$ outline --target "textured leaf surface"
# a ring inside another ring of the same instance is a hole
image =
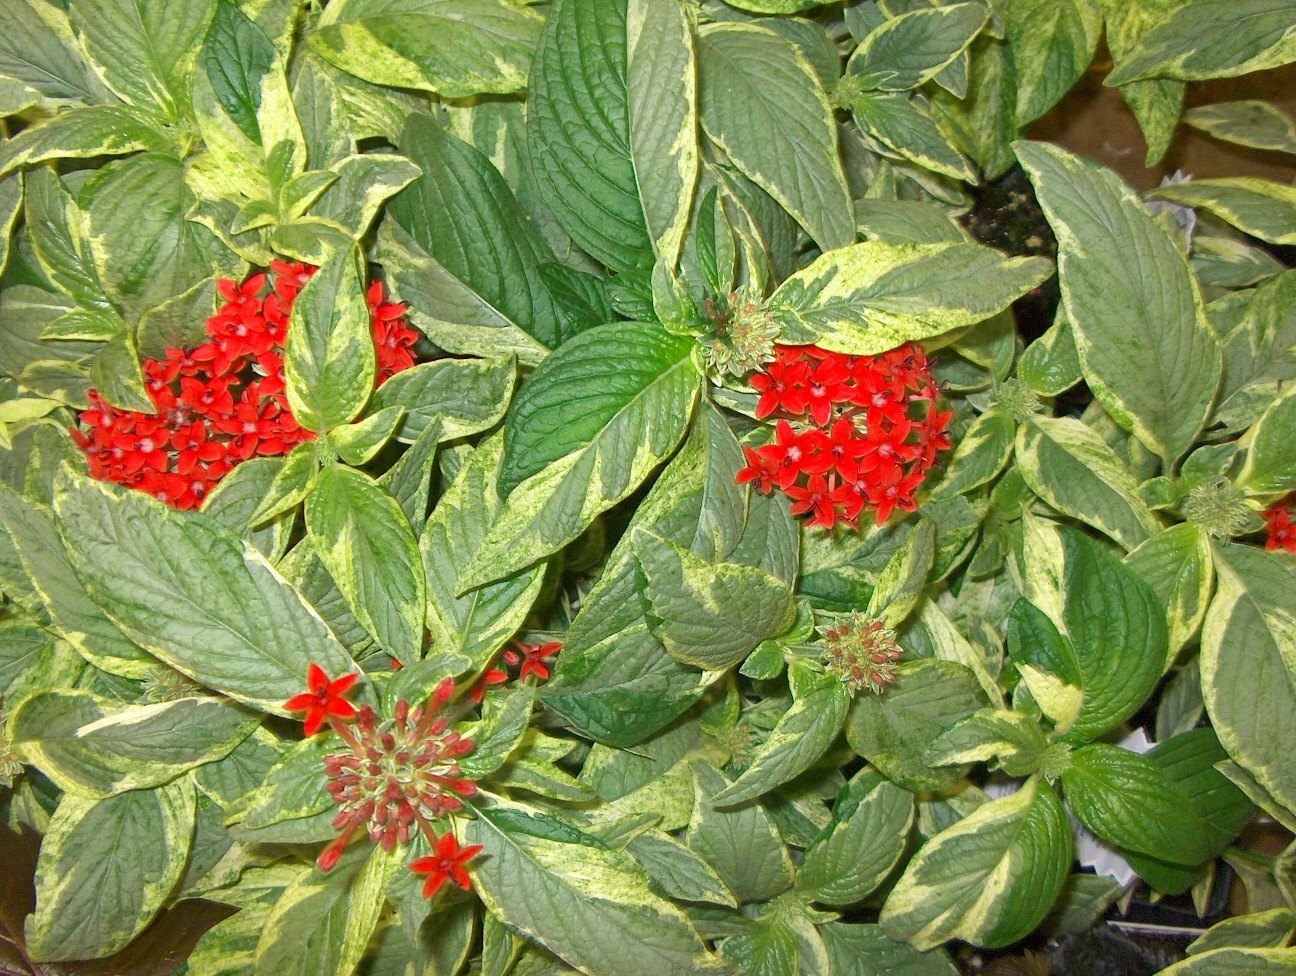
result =
[[[1042,920],[1063,885],[1073,856],[1071,830],[1061,803],[1048,785],[1033,779],[1011,796],[985,803],[967,817],[934,837],[916,854],[885,903],[880,920],[882,930],[892,938],[903,939],[922,951],[955,937],[986,947],[1006,946],[1027,934]]]
[[[136,790],[97,800],[70,794],[63,797],[46,831],[36,875],[36,911],[26,922],[27,948],[34,958],[50,961],[104,958],[123,948],[149,924],[182,874],[188,857],[195,816],[194,788],[186,779],[155,790]]]
[[[524,88],[532,50],[542,22],[534,12],[497,0],[342,0],[329,5],[308,38],[313,48],[338,67],[374,84],[431,91],[448,98],[462,98],[485,93],[510,93]]]
[[[504,456],[498,483],[506,504],[458,583],[464,589],[493,581],[533,563],[576,538],[596,516],[631,493],[657,465],[670,456],[684,433],[698,391],[699,375],[690,358],[691,341],[666,334],[660,327],[642,323],[619,323],[585,331],[544,362],[529,378],[515,399],[505,427]]]
[[[115,703],[87,691],[48,691],[26,698],[10,719],[9,741],[64,790],[99,796],[162,785],[194,767],[224,757],[248,735],[260,719],[251,711],[215,698],[186,698],[158,704],[121,708]]]
[[[473,866],[474,881],[489,909],[590,976],[681,976],[714,971],[713,960],[682,911],[650,891],[646,874],[629,856],[608,850],[584,834],[547,817],[531,816],[512,811],[484,811],[463,827],[464,843],[483,844],[486,850]]]
[[[343,595],[354,615],[388,653],[408,665],[421,656],[427,593],[417,538],[399,505],[387,491],[362,472],[342,466],[326,465],[319,475],[315,488],[306,501],[306,520],[314,550]]]
[[[117,495],[105,485],[76,477],[61,484],[56,506],[61,534],[91,597],[135,643],[199,682],[266,711],[283,714],[282,702],[303,690],[308,663],[315,661],[334,678],[357,667],[321,620],[256,550],[232,531],[204,517],[176,512],[138,491]]]
[[[810,65],[791,42],[769,30],[749,24],[725,23],[704,26],[699,35],[699,110],[704,131],[747,177],[773,197],[824,251],[850,244],[854,239],[849,196],[838,156],[832,109]]]
[[[294,303],[284,353],[284,369],[289,403],[299,423],[310,430],[321,431],[350,422],[360,413],[371,394],[377,366],[369,312],[355,252],[345,249],[336,253],[312,276]]]
[[[785,845],[768,813],[758,804],[749,804],[732,809],[718,809],[712,799],[731,784],[723,773],[706,763],[696,763],[694,767],[695,806],[686,838],[689,847],[706,860],[740,901],[766,901],[792,885],[793,867]]]
[[[829,252],[786,280],[769,299],[766,305],[782,328],[782,342],[815,343],[832,350],[857,354],[876,354],[908,341],[926,338],[990,318],[1049,276],[1049,264],[1040,258],[1007,258],[995,250],[973,243],[912,244],[898,245],[872,241]]]
[[[1133,433],[1170,468],[1188,449],[1208,417],[1222,372],[1221,354],[1184,256],[1135,195],[1114,173],[1046,144],[1017,143],[1017,155],[1033,181],[1042,206],[1059,239],[1059,271],[1063,300],[1089,386],[1115,420]]]
[[[1206,707],[1219,738],[1231,757],[1285,808],[1296,809],[1296,789],[1290,777],[1290,743],[1296,732],[1296,638],[1293,570],[1280,555],[1231,544],[1218,550],[1216,562],[1218,585],[1203,626],[1201,667]],[[1235,653],[1238,647],[1247,647],[1247,654]]]

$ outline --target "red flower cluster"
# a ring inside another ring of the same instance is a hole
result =
[[[1282,549],[1296,554],[1296,525],[1293,525],[1292,519],[1294,503],[1288,498],[1272,506],[1264,512],[1266,535],[1266,550],[1272,551]]]
[[[937,410],[938,391],[925,352],[913,343],[876,356],[851,356],[810,346],[778,346],[775,359],[749,381],[760,394],[757,417],[778,416],[775,442],[760,448],[744,448],[749,464],[736,476],[739,483],[752,482],[767,495],[777,486],[793,499],[792,514],[811,513],[810,524],[831,528],[840,521],[854,527],[866,507],[875,511],[877,524],[883,524],[896,507],[909,512],[916,508],[915,493],[940,452],[952,446],[947,428],[953,412]]]
[[[331,680],[319,665],[310,663],[307,674],[308,692],[289,698],[282,706],[289,711],[306,711],[305,733],[312,736],[326,722],[342,741],[343,750],[325,756],[326,789],[340,809],[331,825],[342,832],[320,855],[316,863],[323,872],[334,868],[353,835],[362,829],[386,850],[408,843],[414,830],[423,833],[435,854],[412,861],[409,866],[415,873],[427,875],[423,897],[431,897],[448,878],[466,891],[470,882],[463,863],[481,851],[480,845],[460,848],[452,832],[438,837],[431,823],[463,809],[462,798],[477,794],[477,784],[464,776],[457,760],[474,750],[476,742],[448,729],[450,720],[441,713],[456,691],[453,678],[442,679],[427,702],[413,707],[405,700],[396,701],[393,718],[382,722],[368,704],[358,710],[344,697],[359,677],[354,673]]]
[[[80,415],[81,428],[71,434],[87,455],[92,476],[142,490],[177,509],[195,509],[232,467],[254,456],[280,456],[315,435],[299,425],[290,410],[285,390],[283,354],[292,305],[316,268],[300,263],[272,262],[270,272],[254,275],[240,284],[224,278],[216,286],[225,303],[206,325],[209,341],[189,350],[168,349],[164,359],[144,359],[142,366],[155,413],[115,409],[93,390],[88,394],[92,406]],[[411,350],[419,334],[405,325],[405,306],[386,302],[381,282],[372,282],[367,294],[378,361],[378,383],[415,364]]]

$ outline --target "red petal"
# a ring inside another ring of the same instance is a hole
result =
[[[310,737],[317,733],[323,726],[325,719],[325,710],[321,707],[316,706],[309,710],[304,724],[304,731],[306,736]]]
[[[318,664],[311,662],[308,667],[307,676],[308,688],[313,692],[318,693],[325,690],[329,684],[329,680],[327,674]]]
[[[329,683],[328,688],[328,693],[330,696],[337,695],[343,695],[353,687],[357,681],[359,676],[358,672],[352,672]]]
[[[302,693],[291,698],[283,703],[283,708],[288,711],[301,711],[316,705],[317,701],[317,695],[310,693]]]

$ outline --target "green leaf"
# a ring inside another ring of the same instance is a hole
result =
[[[93,69],[81,53],[65,12],[61,7],[28,0],[19,0],[0,8],[0,74],[30,87],[51,102],[83,102],[94,103],[107,100],[107,95]]]
[[[1016,104],[1016,78],[1008,44],[983,33],[969,48],[971,68],[966,95],[961,97],[943,92],[934,93],[934,104],[955,146],[975,161],[981,170],[984,179],[996,179],[1015,164],[1011,142],[1020,134],[1015,122]]]
[[[787,627],[792,608],[792,587],[759,567],[726,562],[711,564],[685,549],[643,529],[636,529],[632,540],[644,582],[643,588],[649,629],[676,660],[711,672],[735,666],[763,640],[776,636]]]
[[[850,924],[834,921],[820,926],[819,931],[831,958],[835,976],[955,976],[959,972],[944,949],[920,952],[906,943],[890,940],[877,925]]]
[[[630,154],[646,229],[658,259],[667,269],[676,267],[692,209],[693,196],[699,173],[697,87],[692,25],[685,7],[659,0],[631,0],[627,5],[626,91]]]
[[[1296,453],[1293,449],[1293,441],[1296,436],[1296,396],[1289,390],[1276,398],[1250,432],[1246,463],[1237,478],[1238,483],[1254,494],[1284,493],[1296,488]]]
[[[349,422],[360,413],[373,391],[376,359],[363,280],[358,266],[359,256],[352,250],[337,251],[308,281],[293,305],[284,356],[288,401],[301,426],[320,432]]]
[[[987,700],[973,673],[964,666],[944,661],[919,660],[900,664],[896,670],[896,681],[879,696],[868,695],[856,699],[846,726],[846,737],[852,748],[896,784],[912,790],[932,790],[951,785],[962,776],[963,770],[956,768],[933,768],[923,760],[924,753],[944,729],[986,706]]]
[[[0,488],[0,522],[12,539],[24,572],[55,628],[87,661],[108,672],[130,678],[143,678],[155,664],[145,651],[130,640],[90,597],[77,574],[74,562],[61,544],[53,512],[25,499],[6,486]]]
[[[713,804],[713,798],[731,785],[727,777],[708,763],[698,762],[693,767],[695,807],[686,838],[689,847],[704,858],[741,902],[764,901],[791,887],[793,875],[793,865],[775,826],[765,809],[756,803],[729,810],[719,810]]]
[[[1139,52],[1118,66],[1104,81],[1104,85],[1112,86],[1150,77],[1167,77],[1186,81],[1233,77],[1285,64],[1296,59],[1296,27],[1292,23],[1290,5],[1282,0],[1194,0],[1177,8],[1141,39]],[[1203,35],[1202,25],[1209,25],[1209,31]]]
[[[329,443],[348,465],[359,466],[370,460],[385,446],[395,433],[403,418],[404,408],[399,406],[376,409],[361,421],[332,429],[329,434]]]
[[[690,356],[694,343],[646,323],[618,323],[583,332],[533,371],[516,398],[505,427],[504,457],[498,483],[506,504],[458,582],[462,591],[498,579],[535,562],[576,538],[596,516],[629,495],[675,448],[683,435],[698,392],[699,376]],[[573,401],[571,391],[580,389],[582,398]]]
[[[1246,100],[1197,106],[1184,113],[1183,122],[1226,142],[1264,150],[1296,154],[1296,124],[1287,114],[1268,102],[1256,100]]]
[[[540,592],[544,575],[544,564],[462,594],[456,594],[456,579],[503,506],[495,486],[503,439],[495,436],[478,447],[460,470],[450,488],[442,496],[422,532],[419,545],[428,586],[428,626],[437,652],[452,651],[468,656],[477,671],[485,668],[496,651],[520,628]]]
[[[257,551],[231,530],[205,517],[178,512],[137,491],[118,494],[101,483],[74,476],[62,480],[55,495],[60,534],[90,596],[132,641],[197,681],[265,711],[283,715],[282,702],[303,690],[308,663],[315,661],[334,678],[356,669],[353,661],[320,619]],[[361,697],[368,688],[362,677]]]
[[[26,948],[33,958],[45,961],[97,959],[113,954],[131,942],[152,921],[184,871],[194,826],[195,798],[192,783],[186,778],[155,790],[135,790],[98,800],[65,793],[45,833],[36,875],[36,912],[26,920]]]
[[[991,409],[977,417],[959,440],[954,455],[945,462],[946,474],[932,489],[931,497],[945,497],[969,492],[994,480],[1004,469],[1011,457],[1017,425],[1012,416],[1002,409]]]
[[[1157,190],[1157,196],[1185,206],[1201,208],[1211,212],[1221,219],[1250,235],[1275,244],[1296,244],[1296,230],[1292,229],[1296,216],[1296,189],[1288,185],[1252,177],[1237,177],[1195,181]]]
[[[138,110],[122,105],[104,105],[69,109],[29,127],[0,145],[0,176],[18,168],[57,159],[124,155],[135,152],[165,149],[168,143],[153,119]]]
[[[586,835],[544,816],[530,816],[511,809],[483,810],[462,828],[464,843],[484,845],[486,851],[470,865],[475,886],[488,910],[590,976],[681,976],[716,971],[715,962],[681,910],[651,892],[647,875],[629,856],[606,849]]]
[[[824,252],[850,244],[855,238],[848,192],[838,155],[832,108],[810,65],[792,42],[760,26],[738,23],[705,24],[698,37],[699,112],[705,133],[744,175],[763,189],[800,224]]]
[[[1183,791],[1150,759],[1117,747],[1099,743],[1085,746],[1073,752],[1072,764],[1063,777],[1067,801],[1076,816],[1099,837],[1120,846],[1177,864],[1199,864],[1210,858],[1204,823]]]
[[[448,441],[470,436],[494,427],[503,416],[508,406],[516,377],[515,363],[511,358],[462,360],[444,359],[418,364],[391,377],[376,390],[371,406],[373,412],[395,406],[404,408],[402,423],[396,436],[405,443],[412,443],[432,423],[440,424],[439,441]]]
[[[1125,886],[1110,876],[1085,873],[1074,873],[1068,878],[1057,901],[1051,909],[1042,929],[1053,939],[1061,935],[1077,935],[1089,931],[1112,903],[1124,893]]]
[[[335,177],[310,207],[310,216],[337,225],[357,240],[363,238],[385,201],[405,188],[420,175],[420,167],[402,156],[389,153],[366,153],[350,155],[332,164],[331,175]]]
[[[269,492],[273,493],[275,484],[286,465],[277,459],[267,458],[254,458],[240,464],[224,477],[203,503],[202,512],[240,533],[270,560],[277,560],[287,547],[295,520],[290,517],[274,518],[259,528],[255,528],[254,514]]]
[[[315,441],[301,443],[291,450],[262,494],[256,507],[248,518],[248,525],[258,526],[295,510],[314,486],[318,474],[319,463]]]
[[[1085,694],[1075,725],[1060,739],[1076,745],[1093,739],[1130,717],[1141,707],[1162,676],[1167,660],[1167,636],[1164,611],[1152,588],[1100,544],[1071,528],[1058,528],[1062,569],[1054,595],[1033,600],[1043,606],[1045,602],[1060,601],[1053,623],[1061,623],[1075,652],[1080,681],[1063,671],[1053,671],[1070,684],[1078,684]],[[1027,575],[1042,573],[1037,561],[1043,555],[1027,551]],[[1045,662],[1045,670],[1054,670]]]
[[[799,532],[795,522],[765,496],[753,495],[733,480],[742,463],[742,451],[719,411],[704,403],[697,413],[688,439],[642,502],[570,628],[558,668],[542,694],[548,707],[596,740],[622,746],[637,743],[679,715],[700,696],[702,689],[697,671],[675,662],[649,629],[640,595],[632,531],[640,526],[674,542],[689,545],[691,551],[707,559],[723,558],[735,548],[744,532],[746,513],[758,522],[762,515],[774,529],[766,533],[770,551],[789,550],[784,579],[794,578]]]
[[[957,58],[987,23],[989,7],[980,3],[953,3],[934,7],[922,6],[886,21],[867,35],[847,63],[847,74],[856,76],[865,87],[893,91],[907,91],[918,87],[938,74]]]
[[[948,727],[925,752],[924,760],[933,765],[966,764],[994,759],[1009,776],[1027,776],[1037,772],[1049,745],[1036,717],[1001,709],[984,709]]]
[[[1248,546],[1226,545],[1216,550],[1217,591],[1203,623],[1201,665],[1205,703],[1211,722],[1229,756],[1284,807],[1296,810],[1296,792],[1290,773],[1290,743],[1296,735],[1296,638],[1291,622],[1296,615],[1292,568],[1280,553],[1268,553]],[[1244,655],[1235,652],[1240,646],[1248,649]]]
[[[539,195],[578,245],[615,272],[652,266],[654,237],[649,229],[637,175],[639,164],[674,157],[670,145],[652,144],[651,139],[665,139],[673,126],[678,127],[682,105],[687,126],[691,81],[685,74],[675,78],[668,89],[655,91],[654,110],[664,111],[671,124],[650,135],[647,118],[632,116],[632,109],[640,108],[645,85],[651,83],[653,70],[679,71],[680,50],[653,66],[645,63],[651,43],[665,38],[642,37],[647,16],[668,17],[641,0],[635,2],[636,21],[630,23],[629,0],[558,0],[546,23],[529,80],[527,142]],[[676,161],[668,169],[650,175],[682,193]],[[670,202],[653,198],[654,217],[661,219]],[[675,234],[672,217],[655,228],[669,238]],[[686,140],[680,140],[680,162],[687,160]],[[635,59],[631,51],[631,28],[635,31]]]
[[[287,887],[266,919],[256,950],[255,976],[348,976],[354,972],[369,943],[386,901],[385,886],[398,869],[401,861],[370,844],[360,844],[347,853],[340,864],[327,874],[312,870]]]
[[[422,175],[392,201],[389,210],[400,226],[440,268],[495,315],[548,348],[555,348],[568,338],[562,317],[541,273],[542,264],[554,260],[549,245],[528,220],[505,181],[486,155],[450,134],[421,112],[409,115],[400,137],[401,148],[422,171]],[[414,322],[421,325],[423,313],[437,319],[442,313],[434,303],[414,303]],[[453,347],[452,351],[479,353],[483,350]],[[405,288],[403,277],[396,277],[397,291]],[[428,333],[436,340],[439,332]]]
[[[1079,421],[1069,418],[1036,417],[1018,428],[1016,439],[1018,468],[1030,489],[1056,509],[1095,527],[1128,549],[1135,548],[1160,529],[1160,523],[1139,495],[1137,483],[1128,468],[1097,432]]]
[[[414,325],[448,353],[477,356],[483,355],[498,359],[514,356],[524,365],[533,366],[545,358],[550,349],[475,291],[471,285],[431,254],[395,221],[389,220],[381,224],[377,253],[395,297],[409,305],[409,316]],[[455,214],[476,213],[479,218],[483,211],[463,208]],[[399,196],[391,206],[399,213]]]
[[[813,765],[837,739],[844,723],[851,700],[848,692],[835,675],[820,675],[799,689],[793,704],[759,747],[747,768],[732,785],[714,796],[711,802],[717,806],[730,807],[758,797],[790,781]]]
[[[261,135],[258,114],[261,104],[261,82],[275,60],[274,45],[262,29],[230,0],[217,0],[214,15],[198,60],[199,67],[205,72],[215,96],[225,112],[250,140],[260,143]]]
[[[486,93],[510,93],[523,89],[542,19],[535,12],[498,0],[344,0],[330,5],[307,36],[312,48],[336,66],[373,84],[430,91],[447,98],[463,98]]]
[[[215,0],[196,0],[179,8],[162,0],[80,0],[71,6],[71,18],[91,62],[99,68],[108,87],[127,102],[141,108],[155,108],[168,120],[179,120],[188,106],[188,76],[214,13]]]
[[[889,876],[904,853],[914,818],[914,798],[910,792],[888,782],[875,770],[866,768],[854,776],[834,806],[832,825],[805,853],[797,872],[796,887],[815,901],[826,905],[847,906],[863,900]]]
[[[656,889],[665,896],[679,900],[723,905],[737,908],[736,901],[714,870],[699,856],[669,834],[652,832],[637,836],[625,849],[645,870]]]
[[[957,180],[975,181],[976,175],[969,161],[956,149],[951,146],[923,100],[900,94],[866,92],[851,101],[851,109],[854,119],[865,133],[899,155],[925,168]]]
[[[912,244],[897,245],[871,241],[828,252],[785,281],[767,301],[767,307],[782,330],[781,342],[816,343],[827,349],[861,355],[881,353],[905,342],[931,337],[984,320],[996,314],[1049,276],[1049,264],[1042,258],[1007,258],[991,248],[971,243]]]
[[[1161,971],[1160,976],[1286,976],[1296,964],[1296,949],[1221,948],[1191,956]]]
[[[370,477],[354,469],[330,464],[324,466],[305,505],[307,527],[315,552],[341,592],[354,615],[388,654],[409,665],[421,656],[427,592],[417,538],[397,501]]]
[[[1102,8],[1093,0],[1066,0],[1056,3],[1045,0],[1009,0],[994,7],[996,15],[1002,18],[1013,64],[1017,87],[1016,124],[1023,127],[1047,113],[1079,80],[1092,61],[1103,26]]]
[[[1019,143],[1015,147],[1059,240],[1059,272],[1064,305],[1088,383],[1113,419],[1161,457],[1168,472],[1192,444],[1209,414],[1221,374],[1221,355],[1185,258],[1130,188],[1111,171],[1043,143]]]
[[[1015,794],[983,804],[970,815],[929,840],[914,857],[884,905],[880,919],[882,931],[893,939],[903,939],[919,950],[931,949],[956,937],[986,948],[1005,946],[1027,935],[1042,921],[1064,884],[1073,856],[1071,830],[1061,803],[1047,784],[1032,778]]]
[[[1072,328],[1065,314],[1059,314],[1050,328],[1026,348],[1018,362],[1018,377],[1037,393],[1043,396],[1057,396],[1075,386],[1083,377],[1082,370]]]
[[[1291,909],[1285,907],[1225,919],[1214,925],[1186,948],[1189,956],[1224,948],[1282,948],[1287,945],[1296,929],[1296,916]]]
[[[866,616],[880,620],[887,628],[897,628],[906,620],[920,601],[931,571],[936,547],[936,524],[930,519],[922,519],[916,525],[903,545],[897,549],[878,576],[866,610]]]
[[[180,295],[221,270],[238,278],[243,267],[208,229],[185,218],[196,198],[185,182],[185,168],[179,159],[168,155],[149,153],[106,164],[84,187],[78,197],[88,216],[85,241],[107,294],[128,317],[140,314]]]
[[[192,768],[224,757],[246,737],[260,720],[255,713],[216,698],[186,698],[158,704],[118,708],[113,702],[86,691],[46,691],[26,698],[11,715],[7,732],[10,743],[65,791],[98,796],[154,787],[174,780]]]
[[[1205,615],[1214,583],[1214,574],[1209,537],[1201,528],[1190,523],[1182,523],[1152,536],[1129,554],[1125,561],[1154,591],[1165,607],[1169,636],[1167,666],[1173,662],[1179,651],[1196,633]]]

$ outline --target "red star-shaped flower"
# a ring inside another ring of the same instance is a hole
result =
[[[542,644],[529,645],[518,642],[515,649],[504,650],[503,659],[512,667],[520,666],[518,680],[524,680],[531,674],[535,674],[540,681],[549,678],[550,672],[545,659],[561,650],[562,643],[555,641]]]
[[[349,718],[356,716],[356,708],[343,697],[354,685],[360,676],[356,673],[350,673],[336,679],[331,680],[320,666],[312,662],[308,667],[307,680],[309,691],[291,698],[282,705],[288,711],[305,711],[304,730],[308,737],[319,731],[329,716]]]
[[[437,841],[433,855],[416,859],[408,865],[413,872],[427,876],[422,889],[422,896],[429,899],[439,890],[446,880],[450,880],[464,891],[470,888],[471,880],[463,865],[483,849],[482,845],[459,846],[457,838],[448,832]]]

